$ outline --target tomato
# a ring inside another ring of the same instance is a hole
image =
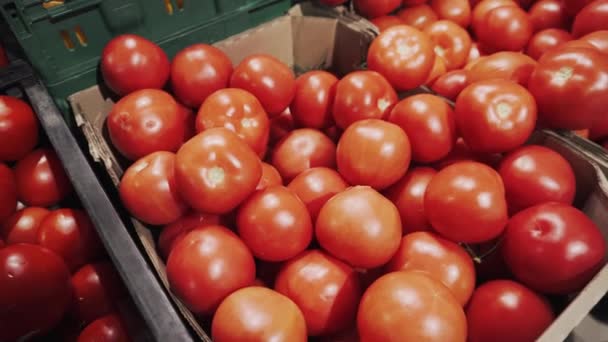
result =
[[[301,342],[307,341],[306,323],[302,313],[295,303],[285,296],[274,291],[263,287],[247,287],[233,293],[224,300],[219,307],[213,319],[211,328],[213,341],[220,342],[245,341],[267,341],[271,340]]]
[[[174,57],[171,67],[171,83],[173,92],[178,100],[182,103],[190,107],[199,108],[208,96],[220,89],[227,88],[233,71],[233,66],[231,61],[226,54],[217,48],[206,44],[194,44],[182,50]]]
[[[596,0],[564,0],[566,11],[566,12],[569,16],[574,17],[582,8]]]
[[[336,123],[340,128],[345,129],[354,122],[366,119],[383,119],[387,117],[391,110],[398,100],[397,94],[387,80],[377,72],[369,71],[355,71],[347,75],[341,80],[337,84],[336,94],[333,109],[333,116]]]
[[[101,73],[105,84],[115,93],[121,96],[143,89],[162,89],[169,78],[171,65],[168,58],[164,51],[157,45],[151,41],[138,35],[128,34],[124,34],[116,37],[109,41],[103,49],[100,65]]]
[[[488,341],[499,342],[511,342],[515,341],[526,342],[533,342],[537,340],[553,321],[555,317],[549,304],[545,299],[529,289],[516,282],[508,280],[496,280],[483,284],[475,291],[467,308],[466,312],[468,324],[468,342],[484,342]]]
[[[537,67],[531,75],[528,84],[528,89],[535,97],[539,111],[539,117],[544,124],[553,128],[576,129],[583,129],[592,127],[594,123],[604,116],[608,97],[608,61],[604,55],[595,49],[580,47],[566,47],[562,46],[547,52],[542,56]]]
[[[448,20],[440,20],[426,26],[423,32],[429,36],[435,45],[435,53],[439,56],[446,62],[446,66],[448,70],[452,70],[464,67],[472,44],[471,39],[467,31],[456,24]]]
[[[460,304],[445,286],[422,273],[413,271],[402,271],[387,274],[375,281],[363,295],[358,311],[357,324],[361,342],[367,342],[382,341],[387,342],[418,341],[465,342],[467,337],[466,328],[466,317]]]
[[[438,17],[434,10],[427,4],[421,4],[410,7],[406,7],[400,10],[396,15],[402,20],[403,24],[411,26],[416,28],[422,30],[429,24],[438,20]]]
[[[71,296],[70,279],[69,271],[61,258],[54,253],[45,248],[29,244],[15,244],[0,249],[0,300],[2,329],[0,329],[0,340],[7,341],[14,341],[21,337],[31,334],[43,334],[49,332],[54,326],[58,324],[66,312],[70,303]]]
[[[284,181],[290,181],[305,170],[315,167],[325,167],[334,168],[336,164],[336,145],[328,137],[318,130],[304,128],[292,131],[276,145],[271,158],[272,164],[280,173]]]
[[[0,189],[2,189],[0,192],[0,225],[12,215],[16,211],[17,205],[17,185],[14,173],[9,167],[2,163],[0,163]]]
[[[402,0],[353,0],[356,11],[365,17],[371,19],[389,14],[398,8],[401,4]]]
[[[461,69],[448,72],[440,77],[432,84],[431,89],[439,95],[451,100],[455,100],[462,90],[467,86],[468,82],[468,71]]]
[[[608,0],[596,0],[585,6],[575,17],[572,27],[572,33],[574,37],[579,37],[600,30],[608,30]]]
[[[600,30],[602,31],[597,31],[588,34],[578,39],[581,41],[584,41],[589,43],[596,47],[599,51],[605,54],[608,54],[608,30]]]
[[[388,29],[381,33],[371,44],[368,53],[367,60],[368,68],[381,74],[398,90],[409,90],[418,87],[426,82],[432,70],[435,56],[434,51],[434,44],[427,35],[413,27],[405,25],[400,25]]]
[[[289,108],[282,113],[277,116],[272,117],[270,121],[270,134],[269,143],[273,145],[275,144],[286,136],[293,130],[295,129],[295,123],[292,115]]]
[[[38,143],[39,133],[38,121],[31,107],[25,102],[17,98],[9,96],[0,96],[0,141],[3,141],[0,145],[0,162],[5,161],[16,161],[21,159],[31,152]]]
[[[474,62],[479,60],[482,55],[482,52],[479,48],[479,44],[477,42],[473,42],[469,51],[466,64],[465,66],[465,70],[467,70],[474,65]],[[486,54],[484,53],[483,53],[484,56]]]
[[[554,202],[550,202],[531,207],[520,212],[511,218],[505,231],[502,252],[506,263],[517,279],[531,288],[540,292],[552,294],[570,294],[583,288],[595,275],[604,264],[603,260],[606,250],[606,243],[598,226],[581,211],[566,204]]]
[[[499,171],[505,185],[507,202],[511,213],[515,213],[529,207],[547,202],[560,202],[566,204],[572,204],[576,190],[576,181],[574,172],[568,161],[558,153],[546,147],[535,145],[529,145],[518,149],[506,156],[501,163]]]
[[[537,32],[545,29],[554,28],[567,30],[569,26],[569,20],[564,1],[560,0],[539,0],[534,3],[528,12],[529,17],[535,32]]]
[[[473,152],[460,136],[456,141],[454,147],[446,157],[434,164],[434,167],[439,170],[461,161],[476,161],[490,166],[493,168],[497,168],[502,158],[502,154],[496,154]]]
[[[129,342],[131,341],[125,324],[119,316],[115,314],[111,314],[102,317],[89,324],[79,335],[77,342]]]
[[[528,43],[526,50],[526,54],[537,60],[547,51],[573,39],[572,35],[568,32],[564,30],[560,29],[551,28],[549,29],[541,30],[534,34]]]
[[[434,59],[434,63],[433,67],[429,76],[425,82],[425,85],[431,84],[438,78],[447,72],[447,70],[446,63],[444,58],[438,55],[436,55]]]
[[[500,52],[484,57],[476,62],[468,72],[470,83],[497,78],[510,80],[526,86],[530,76],[537,64],[535,60],[522,53],[505,51]]]
[[[200,108],[196,120],[196,129],[199,133],[205,130],[216,127],[224,127],[234,132],[240,137],[261,157],[265,154],[269,138],[270,122],[267,114],[258,100],[250,93],[241,89],[230,88],[220,90],[210,95],[204,102]]]
[[[399,213],[394,204],[370,187],[364,186],[355,186],[337,194],[326,202],[319,212],[315,228],[316,237],[322,248],[331,254],[355,267],[366,268],[378,267],[388,262],[397,250],[399,246],[402,229]]]
[[[437,15],[440,19],[444,19],[449,20],[454,23],[464,28],[468,27],[471,21],[471,7],[468,0],[431,0],[431,6],[433,10]]]
[[[533,33],[533,28],[527,13],[517,6],[501,6],[487,12],[482,21],[473,26],[479,42],[485,47],[495,51],[507,50],[510,51],[520,51],[526,46]]]
[[[282,177],[281,176],[277,169],[273,166],[262,161],[262,175],[258,184],[255,190],[262,190],[268,187],[278,185],[283,185]]]
[[[275,285],[275,289],[295,302],[302,311],[307,325],[307,331],[309,336],[327,335],[339,332],[350,327],[355,321],[358,306],[362,293],[358,275],[350,266],[321,251],[313,250],[304,253],[288,262],[279,273]]]
[[[488,166],[477,162],[467,161],[461,161],[446,167],[437,173],[428,185],[425,195],[424,202],[425,213],[433,228],[443,236],[455,242],[477,243],[490,240],[501,234],[507,223],[508,219],[504,185],[498,173]]]
[[[404,24],[403,20],[399,17],[394,15],[385,15],[387,16],[383,16],[375,18],[369,21],[373,24],[378,28],[378,30],[381,32],[391,27]]]
[[[188,233],[196,228],[207,226],[220,224],[220,216],[194,212],[192,212],[183,216],[174,222],[164,227],[161,232],[158,241],[158,246],[161,256],[166,260],[175,245]]]
[[[577,130],[573,131],[573,133],[585,139],[589,139],[590,130],[588,129],[584,129],[580,130]]]
[[[149,89],[143,89],[132,93],[124,97],[115,104],[108,116],[107,121],[108,132],[111,141],[114,146],[122,155],[131,160],[135,160],[157,151],[166,151],[175,152],[182,145],[186,129],[184,118],[179,115],[180,107],[171,95],[161,90]]]
[[[398,125],[377,119],[370,119],[357,122],[346,129],[339,142],[336,150],[337,168],[346,181],[354,185],[367,185],[377,189],[383,189],[393,184],[403,177],[409,167],[412,153],[410,142],[406,133]]]
[[[213,128],[200,133],[182,146],[177,154],[175,164],[175,176],[179,192],[182,197],[190,206],[199,211],[211,214],[226,214],[235,208],[254,191],[262,175],[261,163],[255,152],[239,137],[231,131],[225,128]]]
[[[38,233],[40,225],[46,216],[50,213],[48,209],[37,207],[28,207],[18,211],[7,219],[1,227],[0,232],[0,237],[2,237],[7,244],[23,243],[38,244]]]
[[[537,116],[537,110],[534,98],[525,88],[518,84],[508,80],[495,79],[476,82],[466,87],[458,97],[455,107],[455,118],[458,129],[467,145],[474,151],[489,153],[500,153],[509,151],[524,144],[528,139],[535,128]]]
[[[429,0],[402,0],[402,5],[405,6],[413,6],[423,4],[427,2]]]
[[[175,154],[161,151],[153,153],[140,159],[130,166],[124,174],[119,187],[121,200],[126,208],[133,216],[146,223],[154,225],[161,225],[170,223],[183,216],[189,208],[178,193],[175,175]]]
[[[457,137],[453,111],[445,100],[437,96],[429,94],[419,94],[406,98],[397,104],[391,113],[389,121],[401,127],[406,133],[411,142],[412,150],[412,159],[419,162],[433,162],[441,159],[447,155],[452,149]]]
[[[290,106],[291,112],[295,121],[299,126],[320,129],[329,127],[333,124],[332,111],[338,80],[334,75],[324,71],[310,71],[299,76],[296,80],[296,87],[295,96]]]
[[[283,112],[289,105],[294,97],[296,89],[295,77],[291,69],[284,63],[272,56],[263,54],[256,54],[246,58],[235,68],[229,85],[234,88],[239,88],[247,91],[254,95],[260,102],[265,110],[270,115],[277,115]]]
[[[72,191],[72,186],[59,159],[54,151],[49,149],[38,149],[31,152],[18,162],[14,168],[14,172],[17,188],[18,199],[26,205],[45,207],[54,205],[67,197]]]
[[[112,313],[116,308],[118,301],[128,295],[126,289],[123,285],[120,277],[111,264],[107,262],[92,264],[88,264],[79,269],[71,278],[71,282],[73,290],[72,303],[72,311],[81,323],[87,324],[105,315]]]
[[[472,259],[462,247],[431,232],[416,232],[403,236],[399,249],[386,266],[387,272],[404,271],[419,271],[440,282],[448,288],[461,305],[465,306],[472,294],[475,287],[475,270]]]
[[[482,0],[473,7],[471,22],[471,26],[474,31],[476,30],[476,27],[480,27],[483,23],[487,14],[492,10],[501,7],[508,6],[513,7],[517,7],[518,5],[515,1],[511,0]]]
[[[288,189],[295,193],[306,206],[314,224],[322,207],[328,200],[336,194],[344,190],[349,186],[346,182],[340,175],[340,174],[332,169],[324,167],[317,167],[306,170],[293,179],[288,185]]]

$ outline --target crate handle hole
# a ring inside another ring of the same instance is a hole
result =
[[[172,15],[174,11],[173,5],[171,0],[164,0],[164,3],[166,11],[169,15]]]
[[[87,46],[88,41],[87,37],[81,27],[82,26],[76,26],[75,30],[75,34],[81,46]]]
[[[54,7],[59,6],[64,4],[65,0],[51,0],[43,3],[42,5],[45,9],[49,9]]]
[[[60,35],[63,41],[64,45],[68,50],[73,51],[75,46],[72,40],[68,31],[66,30],[61,30],[60,33]]]

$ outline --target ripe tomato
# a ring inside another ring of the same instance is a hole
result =
[[[121,199],[124,205],[131,214],[143,222],[153,225],[161,225],[173,222],[185,214],[188,208],[178,193],[175,176],[175,154],[163,151],[153,153],[138,160],[127,169],[120,183],[119,189]]]
[[[499,171],[505,185],[507,202],[511,213],[513,214],[529,207],[547,202],[560,202],[566,204],[572,204],[576,190],[576,181],[574,172],[568,161],[558,153],[546,147],[534,145],[529,145],[518,149],[506,156],[501,163]]]
[[[273,166],[262,161],[262,175],[258,184],[256,187],[256,190],[262,190],[268,187],[278,185],[283,185],[282,177],[281,176],[277,169]]]
[[[539,31],[533,35],[528,44],[526,50],[526,54],[533,58],[537,60],[547,51],[573,39],[572,35],[568,32],[564,30],[554,28],[550,28]]]
[[[581,41],[587,42],[591,44],[597,48],[601,52],[608,55],[608,30],[602,30],[600,31],[596,31],[588,34],[578,39]]]
[[[0,163],[0,189],[2,189],[0,192],[0,225],[12,215],[16,211],[17,205],[17,185],[14,173],[9,167],[2,163]]]
[[[397,104],[391,113],[389,121],[397,125],[403,129],[411,142],[412,150],[412,159],[416,161],[425,163],[432,162],[439,160],[446,156],[452,149],[456,140],[456,128],[454,118],[454,112],[445,100],[437,96],[429,94],[419,94],[406,98]]]
[[[383,189],[393,184],[403,177],[409,168],[412,153],[410,142],[406,133],[398,125],[377,119],[371,119],[356,122],[346,129],[339,141],[336,152],[337,168],[346,181],[354,185],[367,185],[377,189]]]
[[[77,342],[130,342],[131,340],[128,334],[125,323],[123,323],[121,318],[115,314],[111,314],[102,317],[89,324],[79,335]]]
[[[422,30],[428,25],[438,20],[438,17],[434,10],[427,4],[421,4],[410,7],[406,7],[400,10],[396,15],[402,20],[403,24],[411,26],[416,28]]]
[[[470,83],[497,78],[510,80],[526,86],[530,76],[537,64],[535,60],[525,54],[517,52],[503,51],[482,58],[475,63],[468,72]]]
[[[399,17],[395,15],[385,15],[387,16],[383,16],[375,18],[369,21],[373,24],[378,28],[378,30],[381,32],[391,27],[404,24],[404,21]]]
[[[573,207],[562,203],[550,202],[531,207],[520,212],[511,218],[505,231],[502,252],[506,263],[517,279],[531,288],[544,293],[555,294],[568,294],[582,289],[604,264],[603,260],[606,250],[606,243],[598,227],[584,213]]]
[[[217,48],[206,44],[194,44],[182,50],[174,57],[171,67],[171,83],[173,92],[178,100],[182,103],[190,107],[199,108],[208,96],[220,89],[227,88],[233,71],[233,66],[231,61],[226,54]]]
[[[331,254],[355,267],[366,268],[373,268],[387,263],[397,250],[399,246],[402,229],[399,213],[394,204],[370,187],[362,186],[355,186],[337,194],[324,205],[319,213],[316,224],[316,237],[321,246]]]
[[[566,12],[565,4],[563,0],[539,0],[534,3],[527,13],[529,17],[535,32],[551,28],[563,29],[566,30],[569,26],[569,18]]]
[[[235,208],[254,191],[262,175],[261,163],[257,155],[244,141],[231,131],[225,128],[213,128],[200,133],[182,146],[177,154],[175,164],[175,176],[179,192],[182,197],[191,207],[202,212],[213,214],[226,214]]]
[[[39,135],[38,121],[30,106],[25,102],[17,98],[9,96],[0,96],[0,141],[3,141],[0,145],[0,162],[5,161],[16,161],[21,159],[31,152],[38,143]]]
[[[447,70],[452,70],[464,67],[472,44],[471,39],[467,31],[453,22],[448,20],[440,20],[426,26],[423,32],[429,36],[435,45],[434,52],[445,61]]]
[[[445,237],[455,242],[477,243],[490,240],[501,234],[507,223],[508,219],[504,185],[498,173],[488,166],[477,162],[467,161],[461,161],[446,167],[437,173],[428,185],[425,195],[424,206],[426,215],[434,229]]]
[[[258,100],[250,93],[241,89],[229,88],[220,90],[210,95],[204,102],[200,108],[196,120],[196,129],[198,133],[214,127],[224,127],[234,132],[240,137],[261,157],[265,154],[269,138],[270,122],[267,114]]]
[[[567,14],[572,17],[575,17],[578,12],[587,5],[596,0],[564,0],[566,11]]]
[[[447,72],[447,70],[446,63],[444,58],[438,55],[436,55],[434,59],[434,63],[433,67],[429,76],[425,82],[425,85],[431,84],[438,78]]]
[[[288,182],[304,171],[314,167],[325,167],[334,168],[336,164],[336,145],[328,137],[318,130],[304,128],[292,131],[276,145],[271,158],[272,164],[279,172],[284,180]]]
[[[107,121],[108,131],[111,142],[122,155],[131,160],[135,160],[157,151],[166,151],[175,152],[181,145],[186,134],[185,120],[180,114],[180,107],[171,95],[161,90],[149,89],[143,89],[132,93],[124,97],[115,104],[108,116]]]
[[[389,14],[401,6],[402,0],[353,0],[356,11],[367,18],[371,19]]]
[[[540,59],[537,67],[531,75],[528,84],[528,89],[534,96],[538,106],[540,118],[544,124],[552,128],[579,129],[591,128],[605,113],[608,96],[608,59],[596,49],[580,47],[566,47],[562,46],[547,52]]]
[[[468,84],[468,71],[461,69],[450,71],[445,74],[441,76],[432,84],[431,88],[435,93],[453,101],[455,100],[460,93]]]
[[[474,64],[474,62],[478,61],[482,55],[486,54],[481,52],[479,48],[479,44],[477,42],[473,42],[469,51],[466,64],[465,66],[465,70],[467,70],[471,68]]]
[[[295,96],[290,106],[290,109],[294,120],[299,126],[320,129],[327,128],[333,124],[332,111],[338,80],[334,75],[324,71],[311,71],[299,76],[296,80],[296,85]]]
[[[572,27],[572,33],[574,37],[579,37],[600,30],[608,30],[608,0],[595,0],[584,7],[575,17]]]
[[[230,82],[230,86],[234,88],[239,88],[248,91],[258,99],[267,113],[272,116],[282,113],[289,105],[294,97],[296,88],[295,77],[291,69],[281,61],[270,55],[259,54],[252,55],[243,60],[235,69]]]
[[[252,252],[254,256],[262,260],[275,262],[284,261],[292,258],[304,251],[312,241],[313,225],[306,206],[294,193],[285,187],[279,185],[270,187],[256,192],[241,204],[237,216],[237,226],[239,235],[243,241]]]
[[[18,211],[7,219],[1,227],[0,232],[0,237],[2,237],[7,244],[25,243],[36,244],[38,243],[38,233],[40,225],[46,216],[50,213],[48,209],[37,207],[27,207]]]
[[[472,297],[466,311],[468,326],[468,342],[484,342],[488,341],[499,342],[511,342],[515,341],[528,342],[534,342],[553,321],[555,317],[549,304],[544,298],[518,283],[510,280],[498,280],[488,282],[477,288]]]
[[[300,199],[307,207],[313,223],[315,223],[319,212],[324,204],[332,197],[336,194],[346,189],[348,185],[344,179],[340,175],[340,174],[332,169],[324,167],[316,167],[303,172],[296,177],[289,183],[288,188],[300,198]]]
[[[170,63],[168,58],[164,51],[156,44],[140,36],[131,34],[124,34],[116,37],[109,41],[103,50],[100,65],[101,71],[105,84],[116,94],[123,96],[138,90],[147,89],[162,89],[170,75]]]
[[[14,171],[17,188],[18,199],[26,205],[45,207],[54,205],[67,197],[72,191],[72,187],[63,167],[55,152],[49,149],[38,149],[31,152],[18,162],[15,167]]]
[[[158,246],[161,256],[166,260],[175,245],[188,233],[196,228],[207,226],[220,224],[220,217],[216,215],[207,214],[196,212],[192,212],[183,216],[174,222],[164,227],[160,234],[158,241]]]
[[[533,28],[527,13],[518,6],[501,6],[493,9],[487,12],[482,21],[473,26],[479,42],[486,48],[496,51],[500,51],[504,50],[511,51],[520,51],[526,46],[533,33]]]
[[[345,129],[354,122],[366,119],[383,119],[387,117],[391,110],[398,100],[397,94],[387,80],[377,72],[369,71],[355,71],[347,75],[341,80],[337,84],[336,94],[333,109],[333,116],[336,123],[340,128]]]
[[[386,266],[387,272],[404,271],[419,271],[440,282],[448,288],[461,305],[465,306],[472,294],[475,287],[475,270],[473,262],[468,253],[459,245],[430,232],[415,232],[403,236],[399,249]]]
[[[358,274],[348,265],[319,250],[312,250],[304,253],[285,264],[279,273],[275,285],[275,289],[295,302],[303,313],[307,326],[307,331],[309,336],[327,335],[339,332],[350,327],[355,321],[358,306],[362,293]]]
[[[45,248],[29,244],[15,244],[0,249],[0,300],[2,329],[0,329],[0,340],[7,341],[14,341],[26,335],[37,334],[43,335],[57,325],[67,310],[71,299],[70,276],[69,271],[61,258],[54,253]]]
[[[437,15],[441,19],[449,20],[454,23],[464,28],[468,27],[471,21],[471,7],[468,0],[431,0],[431,6],[433,10]]]
[[[469,148],[460,136],[456,141],[454,147],[447,156],[435,164],[434,167],[439,170],[461,161],[476,161],[490,166],[493,168],[497,168],[502,158],[502,154],[494,154],[474,152]]]
[[[401,271],[387,274],[375,281],[366,291],[363,296],[358,310],[357,325],[361,342],[373,342],[377,341],[392,342],[414,341],[443,342],[465,342],[467,337],[466,328],[466,317],[460,304],[445,286],[422,273],[413,271]]]
[[[405,25],[401,25],[390,28],[382,33],[371,43],[368,53],[367,63],[370,70],[376,71],[383,75],[397,90],[409,90],[417,87],[425,83],[429,76],[433,67],[435,55],[433,49],[433,44],[427,35],[413,27]]]
[[[262,287],[247,287],[233,293],[222,302],[214,316],[212,323],[212,335],[213,341],[220,342],[245,341],[264,341],[276,339],[283,341],[303,342],[307,341],[307,335],[305,319],[300,309],[287,297],[275,291]]]
[[[508,80],[494,79],[476,82],[466,87],[458,97],[455,107],[455,118],[457,127],[465,142],[473,151],[491,153],[500,153],[509,151],[522,145],[526,142],[535,128],[537,116],[537,108],[533,97],[523,86]]]
[[[518,5],[515,1],[511,0],[483,0],[476,4],[473,8],[471,22],[471,26],[474,31],[476,27],[482,26],[485,19],[486,15],[492,10],[496,8],[507,6],[513,7],[517,7]]]
[[[272,117],[270,121],[270,134],[269,142],[272,146],[289,134],[293,130],[295,129],[295,123],[290,111],[289,108],[282,113],[277,116]]]

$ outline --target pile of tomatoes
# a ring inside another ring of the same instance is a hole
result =
[[[55,152],[39,139],[39,123],[29,104],[18,98],[0,95],[0,341],[14,341],[37,337],[41,340],[81,341],[129,341],[118,308],[128,301],[128,295],[113,265],[108,261],[94,227],[85,212],[73,207],[74,199],[70,182]]]
[[[575,15],[574,2],[486,0],[473,4],[466,1],[353,1],[356,8],[383,28],[368,50],[367,69],[340,76],[316,69],[296,77],[289,66],[270,55],[254,54],[235,64],[219,49],[202,43],[186,47],[171,61],[158,45],[134,34],[115,37],[102,52],[101,70],[106,86],[120,97],[106,119],[109,138],[116,150],[131,162],[118,188],[124,205],[134,217],[160,230],[158,245],[172,290],[201,321],[210,322],[214,341],[305,341],[309,335],[328,341],[535,341],[552,322],[556,314],[545,296],[565,296],[580,291],[603,265],[607,246],[599,229],[584,213],[572,206],[576,191],[575,173],[566,158],[546,147],[525,144],[538,127],[593,131],[606,122],[605,109],[608,104],[608,31],[591,32],[608,22],[583,20],[606,0],[592,2]],[[436,92],[400,98],[399,93],[428,85]],[[555,41],[553,32],[562,32],[563,41]],[[402,6],[397,16],[385,16]],[[573,33],[566,32],[573,20]]]

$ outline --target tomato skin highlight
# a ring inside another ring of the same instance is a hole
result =
[[[289,107],[295,122],[301,127],[305,127],[319,129],[327,128],[333,124],[332,110],[335,97],[338,78],[332,74],[324,71],[312,71],[301,75],[296,80],[296,87],[294,99]]]
[[[440,19],[432,8],[427,4],[422,4],[414,5],[410,7],[406,7],[400,10],[396,15],[402,20],[403,24],[411,26],[416,28],[422,30],[428,25]]]
[[[27,207],[18,211],[8,218],[0,227],[0,235],[8,245],[9,244],[23,243],[38,244],[38,232],[43,219],[51,212],[45,208],[37,207]]]
[[[0,141],[3,141],[0,145],[0,162],[13,161],[17,161],[23,158],[35,148],[39,140],[39,126],[37,118],[32,109],[26,102],[17,98],[9,96],[0,96]]]

